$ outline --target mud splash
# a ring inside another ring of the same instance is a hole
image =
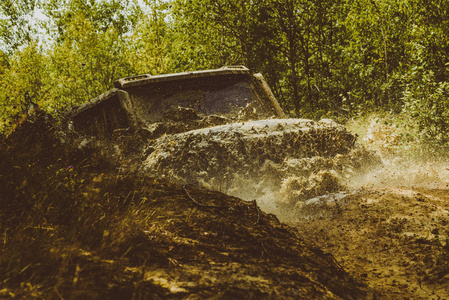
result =
[[[263,210],[273,213],[285,221],[289,218],[285,212],[306,200],[315,197],[344,190],[352,178],[379,166],[380,160],[373,154],[356,144],[356,137],[343,126],[329,120],[314,121],[302,119],[272,119],[237,123],[196,130],[178,134],[163,136],[149,143],[145,151],[144,172],[168,178],[179,183],[198,185],[239,197],[245,200],[256,200]]]
[[[360,187],[379,188],[412,187],[435,188],[449,188],[449,160],[436,157],[430,157],[427,155],[414,155],[414,158],[399,152],[406,150],[414,145],[409,145],[401,144],[401,136],[400,129],[394,126],[385,124],[373,118],[365,131],[364,136],[361,140],[362,146],[376,153],[382,159],[382,167],[374,170],[351,180],[351,186],[356,188]]]
[[[411,159],[398,156],[390,159],[382,159],[383,167],[367,173],[357,178],[353,178],[350,183],[352,187],[356,188],[360,187],[377,188],[389,188],[404,187],[415,188],[419,187],[430,188],[449,188],[449,163],[438,161],[432,162],[420,161],[415,159]]]

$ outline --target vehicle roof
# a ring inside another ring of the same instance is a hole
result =
[[[225,66],[218,69],[187,72],[169,74],[157,75],[153,75],[145,74],[124,78],[119,79],[113,83],[116,88],[123,89],[140,86],[152,83],[156,83],[196,78],[210,77],[226,75],[250,75],[249,69],[244,66]]]

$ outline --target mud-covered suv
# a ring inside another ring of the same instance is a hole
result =
[[[177,183],[198,185],[228,193],[246,200],[259,199],[267,211],[275,212],[279,203],[284,207],[290,207],[314,197],[343,190],[349,178],[358,174],[372,157],[355,143],[357,139],[345,127],[330,120],[288,119],[261,74],[252,75],[248,69],[241,65],[211,70],[153,76],[143,75],[120,79],[115,82],[116,88],[70,111],[69,116],[71,127],[82,136],[110,141],[117,156],[123,155],[129,157],[123,149],[139,140],[132,155],[135,159],[135,168],[151,176],[166,178]],[[126,142],[118,143],[116,137],[126,138]]]
[[[285,118],[284,113],[261,74],[251,75],[249,69],[243,66],[227,66],[219,69],[171,74],[153,76],[147,74],[120,79],[115,82],[115,88],[103,94],[80,106],[72,108],[69,113],[69,117],[75,130],[100,137],[107,137],[115,130],[125,128],[148,127],[151,132],[170,133],[183,131],[215,125],[252,119]]]

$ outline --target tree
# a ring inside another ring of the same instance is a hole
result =
[[[447,14],[449,10],[449,3],[442,1],[409,1],[414,10],[414,24],[409,45],[410,61],[409,68],[400,74],[405,88],[403,94],[404,107],[403,113],[409,115],[416,124],[415,133],[425,142],[438,148],[449,143],[449,50],[448,29],[449,21]]]
[[[345,24],[349,33],[347,46],[345,50],[352,59],[350,71],[354,73],[356,82],[352,92],[354,106],[365,106],[373,108],[386,107],[397,109],[401,107],[400,98],[403,90],[399,83],[397,74],[407,65],[410,59],[408,48],[408,43],[413,22],[413,12],[407,0],[400,1],[392,0],[357,0],[349,4],[349,12]]]
[[[36,22],[29,18],[37,7],[37,2],[30,0],[2,0],[0,3],[0,47],[10,55],[20,46],[33,41],[36,33]]]
[[[119,36],[127,34],[142,16],[142,12],[136,0],[122,0],[124,1],[114,0],[48,0],[43,4],[44,13],[48,16],[51,21],[47,28],[48,34],[52,35],[53,39],[59,42],[62,41],[69,36],[69,27],[74,18],[81,16],[92,24],[92,27],[98,32],[105,32],[112,28],[116,30]]]
[[[37,44],[32,42],[27,46],[20,50],[16,50],[9,60],[8,66],[0,76],[0,112],[2,112],[0,122],[0,131],[8,127],[23,114],[27,111],[31,104],[41,105],[48,91],[46,84],[47,75],[46,70],[47,58],[38,47]]]
[[[241,21],[237,22],[235,15],[240,15],[240,11],[230,11],[223,15],[222,13],[225,6],[237,8],[235,1],[217,1],[207,0],[199,1],[177,0],[172,2],[171,11],[173,19],[171,24],[175,40],[173,44],[175,52],[174,60],[179,62],[178,67],[184,66],[189,69],[219,67],[225,65],[232,65],[245,64],[248,58],[242,49],[244,43],[238,38],[244,35],[235,26],[241,27]]]
[[[169,24],[166,21],[169,6],[167,2],[154,0],[147,4],[147,8],[148,14],[142,17],[136,26],[134,32],[129,38],[130,42],[127,54],[127,58],[137,73],[143,73],[158,74],[172,72],[171,57],[172,48],[174,41],[173,34]]]
[[[112,88],[115,80],[121,77],[126,77],[135,73],[125,57],[127,47],[126,42],[121,37],[119,32],[116,28],[112,27],[105,31],[99,31],[94,28],[94,25],[81,14],[72,17],[71,21],[67,26],[65,30],[66,39],[54,46],[51,54],[50,77],[55,86],[52,89],[52,99],[51,104],[54,109],[59,111],[65,108],[82,103]]]

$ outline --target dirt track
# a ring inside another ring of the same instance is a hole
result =
[[[211,190],[160,181],[145,174],[130,172],[102,147],[82,148],[68,144],[60,144],[60,136],[55,134],[49,121],[23,123],[0,147],[0,227],[3,239],[0,251],[0,298],[91,299],[211,299],[384,299],[449,299],[449,249],[448,240],[449,206],[448,171],[446,167],[425,168],[433,171],[411,173],[402,163],[398,169],[388,167],[374,171],[352,190],[329,197],[299,201],[289,208],[289,221],[297,230],[279,222],[275,216],[264,213],[261,198],[255,197],[255,201],[245,201]],[[411,185],[426,182],[426,188]],[[407,187],[385,188],[388,184]],[[439,187],[430,188],[437,180]]]
[[[302,237],[308,240],[312,240],[325,251],[333,254],[344,269],[383,294],[382,298],[395,299],[449,299],[449,227],[449,189],[409,188],[371,188],[358,191],[340,200],[303,206],[299,211],[297,221],[293,223],[302,233]]]

